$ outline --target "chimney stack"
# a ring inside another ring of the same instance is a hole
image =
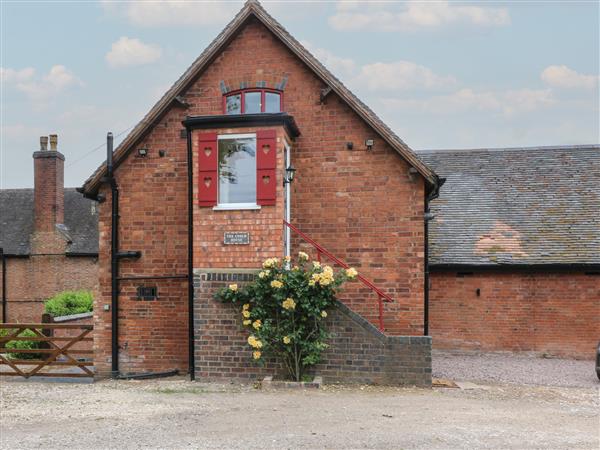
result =
[[[33,153],[34,165],[34,212],[35,218],[34,227],[34,231],[39,232],[45,232],[54,231],[55,225],[64,223],[64,155],[57,151],[58,138],[56,134],[48,136],[40,136],[40,150]],[[48,140],[50,143],[50,150],[48,150]]]

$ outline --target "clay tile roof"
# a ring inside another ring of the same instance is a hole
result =
[[[421,151],[418,155],[441,176],[448,179],[441,189],[439,198],[432,201],[431,208],[436,218],[430,223],[430,262],[434,265],[509,265],[520,264],[531,265],[562,264],[585,265],[600,264],[600,146],[564,146],[556,147]]]
[[[115,151],[113,159],[116,167],[124,159],[136,143],[143,137],[168,109],[172,103],[210,64],[228,44],[251,17],[255,17],[268,29],[318,76],[334,92],[339,96],[361,117],[393,148],[410,164],[417,169],[426,180],[431,189],[437,189],[439,179],[433,170],[417,157],[411,149],[370,109],[363,103],[327,69],[278,22],[268,14],[257,0],[249,0],[232,20],[174,84],[125,138]],[[84,184],[81,190],[86,193],[91,194],[96,193],[102,178],[105,174],[105,164],[102,164]]]
[[[4,253],[8,255],[25,256],[30,254],[30,236],[33,231],[34,213],[34,189],[7,189],[0,191],[0,248],[4,248]],[[89,254],[93,255],[98,253],[98,216],[94,206],[96,202],[83,198],[74,188],[65,188],[65,223],[59,230],[68,242],[67,249],[67,254]]]

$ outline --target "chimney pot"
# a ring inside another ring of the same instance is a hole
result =
[[[57,146],[58,138],[57,134],[52,134],[49,136],[50,142],[50,150],[55,151],[57,151]]]
[[[47,151],[48,147],[48,137],[46,136],[41,136],[40,139],[40,151]]]

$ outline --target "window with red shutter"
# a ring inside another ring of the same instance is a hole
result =
[[[217,137],[217,133],[203,133],[199,135],[198,146],[198,178],[198,198],[200,206],[213,206],[217,205],[218,168],[218,158]]]
[[[259,130],[257,133],[256,165],[257,171],[256,181],[257,187],[256,191],[257,195],[257,205],[274,205],[276,201],[277,184],[276,179],[277,147],[276,130]]]

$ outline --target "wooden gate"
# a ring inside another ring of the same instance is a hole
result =
[[[45,377],[89,378],[94,376],[91,345],[93,326],[82,324],[60,324],[54,323],[28,324],[0,324],[0,376]],[[16,342],[28,342],[32,345],[20,345],[18,349]]]

